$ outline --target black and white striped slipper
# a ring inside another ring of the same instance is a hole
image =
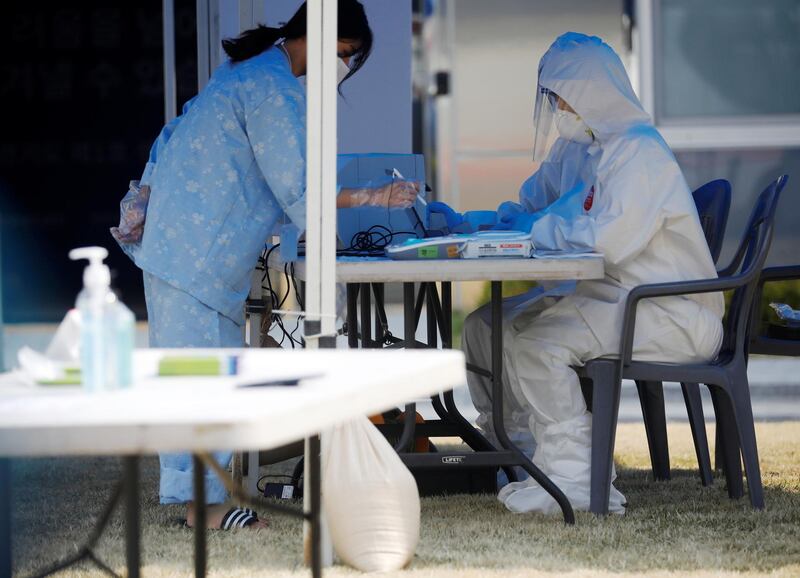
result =
[[[236,528],[244,528],[254,523],[258,520],[258,515],[254,510],[247,508],[233,507],[223,516],[220,527],[221,530],[228,530]]]
[[[228,530],[236,528],[244,528],[252,524],[258,520],[258,515],[254,510],[247,508],[233,507],[223,516],[219,530]],[[180,519],[179,524],[185,528],[192,529],[192,526],[189,526],[186,519]]]

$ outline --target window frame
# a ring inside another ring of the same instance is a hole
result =
[[[800,147],[800,114],[784,115],[722,116],[659,118],[656,104],[659,94],[659,85],[656,72],[663,62],[663,56],[660,51],[659,27],[655,25],[660,17],[662,0],[636,0],[636,15],[633,39],[633,51],[638,63],[638,89],[643,106],[653,118],[656,126],[670,146],[676,150],[790,148]]]

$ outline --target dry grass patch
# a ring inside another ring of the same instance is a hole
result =
[[[800,576],[800,423],[764,423],[757,426],[767,505],[766,512],[753,512],[745,500],[729,501],[721,479],[711,489],[700,486],[688,424],[670,424],[670,445],[674,474],[671,482],[650,482],[648,454],[643,429],[638,423],[619,426],[617,453],[619,475],[617,486],[630,500],[626,516],[603,519],[580,513],[575,527],[565,527],[558,519],[536,515],[513,515],[491,496],[460,496],[422,499],[422,538],[412,568],[388,576],[415,578],[507,578],[519,576],[763,576]],[[121,471],[117,459],[21,460],[14,463],[14,548],[16,573],[23,576],[74,550],[87,534]],[[271,529],[261,532],[243,531],[209,533],[210,575],[228,578],[258,576],[291,577],[310,576],[301,563],[301,524],[293,519],[271,515]],[[143,465],[142,515],[145,577],[192,576],[192,533],[176,525],[182,508],[157,506],[157,459],[147,459]],[[102,558],[120,573],[124,573],[124,526],[118,513],[97,549]],[[355,576],[360,573],[338,565],[325,573],[331,577]],[[98,576],[100,572],[86,565],[62,576]]]

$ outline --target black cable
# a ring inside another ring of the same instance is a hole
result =
[[[282,334],[279,344],[282,347],[288,337],[289,343],[293,349],[302,344],[293,336],[299,325],[299,318],[295,329],[291,332],[288,331],[280,314],[273,314],[272,319],[274,323],[278,326]],[[276,309],[281,310],[291,292],[291,288],[289,276],[289,264],[284,264],[284,275],[287,283],[286,292],[282,297],[279,297],[272,287],[271,280],[268,279],[268,287],[265,288],[269,291]]]
[[[291,291],[291,288],[288,284],[288,272],[285,264],[284,271],[287,281],[287,287],[286,292],[282,297],[277,294],[272,285],[271,278],[269,275],[269,258],[272,252],[281,245],[279,243],[274,245],[265,251],[262,258],[265,268],[265,272],[262,278],[262,288],[268,291],[273,306],[273,310],[281,310]],[[281,314],[273,313],[270,320],[277,325],[282,334],[279,344],[282,347],[288,336],[292,349],[299,344],[292,334],[286,328],[280,315]],[[263,285],[266,280],[267,286]]]
[[[289,336],[294,339],[295,334],[298,330],[301,322],[302,314],[304,307],[303,299],[301,295],[300,287],[295,275],[295,265],[293,261],[290,266],[291,281],[294,287],[296,300],[301,313],[297,318],[296,324],[294,329]],[[297,342],[304,348],[304,343],[300,341]]]
[[[269,257],[274,250],[280,246],[280,242],[268,248],[265,244],[265,248],[261,255],[260,260],[265,272],[264,276],[262,278],[262,283],[267,276],[269,270],[268,265]]]
[[[286,292],[281,300],[279,304],[278,309],[282,309],[284,304],[286,301],[291,291],[291,286],[289,285],[288,264],[287,262],[284,266],[284,273],[287,287],[286,288]]]
[[[297,301],[301,311],[304,309],[304,304],[303,299],[301,295],[300,289],[295,276],[295,265],[293,261],[290,265],[291,276],[293,284],[295,288],[295,293]]]
[[[337,255],[372,256],[382,256],[385,250],[394,240],[395,236],[408,235],[416,237],[416,233],[411,231],[392,231],[388,228],[382,225],[374,225],[367,230],[356,233],[351,239],[350,246],[342,250],[337,251]]]
[[[336,256],[371,257],[381,257],[385,256],[385,249],[393,243],[395,237],[408,235],[417,238],[417,233],[413,231],[399,231],[393,232],[385,226],[379,225],[374,225],[368,229],[356,233],[351,240],[350,246],[336,251]],[[298,251],[298,256],[305,256],[305,250],[303,248]]]
[[[263,259],[264,265],[264,275],[262,278],[262,289],[265,279],[268,285],[266,288],[269,292],[272,301],[273,309],[279,309],[277,296],[272,287],[271,279],[269,275],[269,267],[268,265],[269,257],[274,250],[280,246],[279,242],[267,250]]]
[[[282,347],[285,340],[288,335],[288,333],[283,324],[283,320],[279,316],[275,316],[275,321],[279,327],[282,332],[282,336],[279,345]],[[294,341],[290,339],[290,344],[294,350]]]

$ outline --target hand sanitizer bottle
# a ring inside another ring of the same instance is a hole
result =
[[[87,259],[89,264],[84,271],[83,280],[84,287],[77,297],[76,305],[81,317],[81,360],[82,382],[85,389],[91,392],[116,389],[129,386],[132,381],[132,364],[134,317],[130,310],[120,302],[110,288],[110,271],[103,261],[108,255],[107,249],[100,247],[87,247],[72,250],[69,254],[71,260]]]

